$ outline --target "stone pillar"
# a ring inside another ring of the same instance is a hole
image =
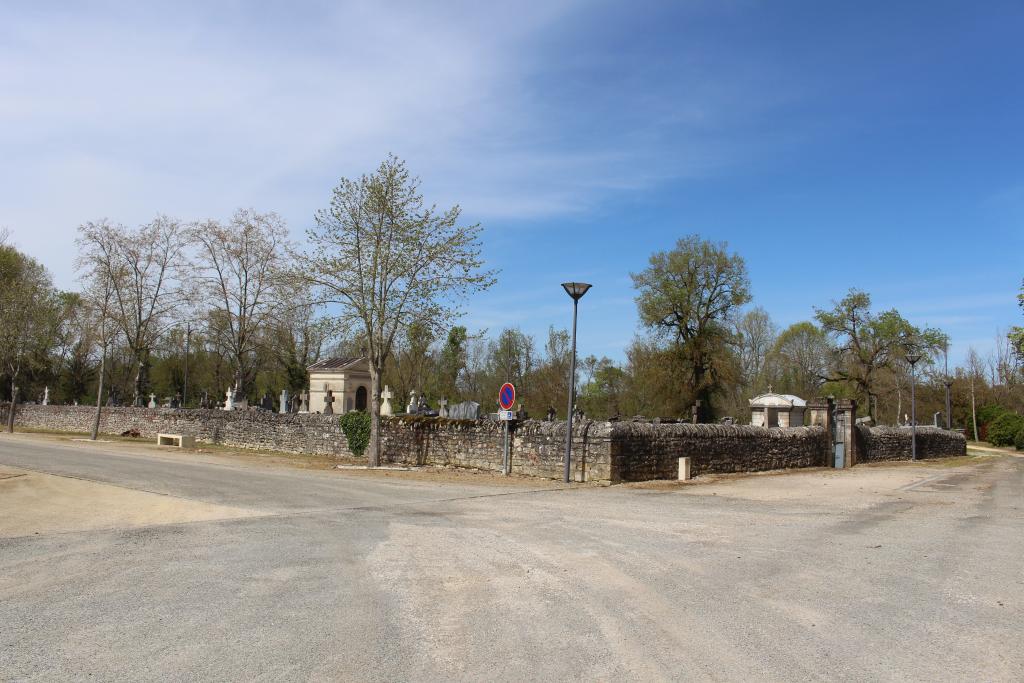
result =
[[[833,403],[832,399],[821,397],[807,401],[806,412],[809,426],[818,426],[823,427],[826,433],[826,446],[821,466],[831,467],[834,461],[832,439],[832,415]]]
[[[857,460],[856,441],[854,432],[856,419],[857,405],[855,400],[847,399],[840,399],[835,402],[833,418],[836,424],[841,426],[841,432],[839,436],[843,439],[845,452],[844,467],[849,468],[856,464]]]

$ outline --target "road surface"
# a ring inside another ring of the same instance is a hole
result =
[[[951,468],[935,464],[728,478],[709,484],[562,488],[523,481],[507,486],[256,466],[244,458],[174,454],[140,446],[84,444],[38,436],[0,437],[0,680],[440,680],[1024,680],[1024,458],[993,457]]]

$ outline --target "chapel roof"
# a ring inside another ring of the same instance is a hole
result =
[[[365,363],[367,359],[364,357],[333,357],[318,361],[306,369],[310,372],[323,371],[337,371],[349,369],[358,364]]]

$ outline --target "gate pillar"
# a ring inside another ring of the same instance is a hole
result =
[[[855,400],[849,399],[838,399],[834,405],[833,411],[834,427],[837,431],[835,435],[835,441],[843,443],[845,455],[843,466],[847,468],[856,464],[857,460],[856,441],[854,434],[857,404]]]

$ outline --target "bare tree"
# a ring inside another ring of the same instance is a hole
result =
[[[202,296],[210,302],[209,331],[211,340],[224,351],[235,373],[235,391],[246,397],[255,379],[256,371],[255,359],[262,332],[269,330],[283,304],[285,291],[283,273],[288,245],[286,228],[281,218],[273,213],[260,214],[250,209],[239,209],[227,225],[211,220],[194,225],[189,232],[200,251],[197,271],[200,275],[203,286]]]
[[[968,349],[966,361],[966,370],[970,380],[972,425],[973,429],[974,441],[979,441],[976,404],[976,383],[979,381],[984,381],[985,368],[982,360],[973,346]]]
[[[77,243],[81,252],[76,265],[83,277],[109,281],[112,293],[112,314],[131,352],[136,368],[134,387],[134,405],[141,406],[149,383],[148,374],[150,352],[164,330],[186,314],[184,310],[189,300],[188,293],[181,285],[180,277],[187,267],[185,231],[177,220],[158,215],[152,222],[134,230],[103,220],[80,225]]]
[[[775,342],[778,333],[777,328],[764,308],[759,306],[745,312],[733,321],[734,342],[739,356],[742,376],[742,387],[753,388],[761,378],[767,357]]]
[[[417,179],[411,176],[402,160],[390,155],[374,173],[352,180],[344,178],[334,190],[330,207],[316,214],[317,229],[308,231],[311,250],[305,255],[302,272],[314,283],[324,303],[341,306],[340,321],[359,323],[365,336],[371,377],[371,435],[368,451],[369,465],[378,466],[380,455],[380,377],[399,331],[416,321],[443,329],[458,315],[460,302],[470,293],[489,287],[494,281],[494,272],[484,271],[479,239],[480,225],[459,226],[459,206],[443,211],[424,205]]]

